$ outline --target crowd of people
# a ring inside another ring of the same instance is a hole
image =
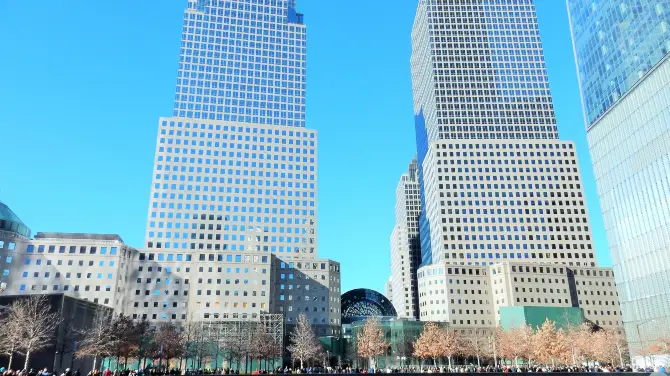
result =
[[[444,373],[575,373],[613,373],[632,372],[649,373],[653,376],[663,376],[667,374],[665,367],[658,367],[634,368],[630,366],[526,366],[519,367],[515,366],[486,366],[482,367],[473,365],[468,366],[442,367],[431,366],[421,367],[409,367],[363,368],[341,367],[310,367],[304,368],[278,367],[272,370],[260,370],[247,372],[253,374],[352,374],[433,373],[437,374]],[[214,375],[234,375],[241,374],[240,370],[230,369],[202,369],[190,370],[183,372],[175,369],[167,371],[153,369],[141,370],[91,370],[86,376],[183,376]],[[10,370],[0,367],[0,376],[81,376],[79,369],[73,371],[68,368],[59,375],[58,371],[51,372],[46,368],[38,370],[33,369],[27,370]]]

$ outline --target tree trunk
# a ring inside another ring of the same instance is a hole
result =
[[[97,361],[97,355],[95,355],[93,361],[92,369],[94,370],[96,369]],[[54,375],[57,376],[59,375]]]
[[[29,349],[26,353],[26,356],[24,365],[24,369],[28,369],[29,361],[31,353],[31,352]]]
[[[476,355],[477,359],[477,364],[479,368],[481,366],[480,362],[480,358],[479,354]]]
[[[7,369],[10,370],[11,370],[12,363],[13,359],[13,350],[9,357],[9,363]]]
[[[303,360],[304,359],[300,358],[300,368],[303,369]]]
[[[452,357],[450,356],[448,356],[448,363],[450,371],[451,371],[452,365]]]

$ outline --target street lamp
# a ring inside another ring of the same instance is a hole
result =
[[[59,353],[59,352],[57,349],[55,353],[53,365],[52,372],[54,375],[56,372],[56,366]]]

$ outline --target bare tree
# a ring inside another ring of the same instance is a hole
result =
[[[21,299],[14,302],[10,311],[10,320],[20,323],[21,327],[21,339],[19,342],[18,351],[25,355],[25,360],[24,369],[28,369],[31,354],[35,352],[48,347],[53,344],[56,329],[61,321],[59,313],[52,313],[50,303],[45,295],[33,295],[27,298]]]
[[[251,340],[250,350],[252,358],[258,360],[258,369],[261,370],[261,361],[276,357],[280,352],[279,346],[272,337],[272,336],[265,331],[262,325],[259,325]]]
[[[250,351],[250,323],[247,321],[236,322],[235,327],[232,327],[226,338],[226,347],[228,350],[230,362],[230,367],[232,367],[232,362],[236,361],[236,366],[239,370],[243,361]]]
[[[170,322],[161,324],[159,328],[155,332],[154,343],[155,358],[159,358],[159,365],[162,364],[162,360],[165,359],[166,368],[169,369],[171,359],[175,359],[181,357],[185,351],[184,340],[184,336],[174,324]]]
[[[22,340],[22,333],[21,322],[14,320],[11,314],[11,306],[0,318],[0,341],[0,354],[4,355],[8,357],[8,364],[7,369],[11,369],[14,354],[18,351],[19,342]]]
[[[442,331],[442,337],[439,343],[439,350],[442,354],[448,358],[449,369],[452,367],[452,357],[459,354],[464,346],[462,337],[458,331],[452,330],[448,328],[444,328]]]
[[[318,352],[320,345],[306,315],[304,314],[299,314],[297,325],[294,329],[290,336],[290,344],[287,349],[291,354],[292,360],[300,360],[300,368],[304,368],[304,361],[314,357]]]
[[[146,359],[150,357],[154,344],[156,333],[147,320],[143,318],[139,321],[135,321],[134,326],[134,337],[136,340],[131,353],[132,357],[136,358],[140,367],[142,368],[146,368]]]
[[[530,359],[532,356],[532,343],[533,333],[531,328],[525,324],[515,328],[511,328],[506,331],[501,331],[499,335],[501,340],[499,348],[501,356],[506,359],[510,360],[514,359],[514,364],[517,365],[519,358],[526,359]]]
[[[557,360],[563,362],[570,357],[569,345],[567,343],[568,337],[562,329],[557,330],[553,321],[546,319],[544,323],[537,329],[533,337],[534,355],[535,359],[546,364],[550,362],[553,366]]]
[[[627,363],[629,359],[629,351],[626,339],[624,333],[615,329],[604,329],[594,333],[591,340],[592,355],[593,359],[605,363],[616,364],[618,361],[619,365],[623,365]],[[644,355],[648,355],[646,351]]]
[[[113,354],[116,359],[116,369],[118,369],[123,359],[124,370],[127,366],[127,363],[132,354],[136,344],[137,336],[135,329],[135,325],[132,319],[128,316],[121,313],[113,319],[111,326],[112,328],[112,344]]]
[[[436,365],[436,362],[439,357],[443,356],[438,345],[442,338],[443,333],[436,323],[429,322],[426,323],[420,336],[415,341],[413,346],[414,348],[414,356],[415,356],[421,359],[431,358],[433,361],[433,365]]]
[[[59,358],[59,368],[63,368],[63,360],[65,355],[74,353],[76,349],[77,344],[82,338],[84,331],[78,327],[79,322],[79,318],[77,318],[74,311],[69,311],[65,317],[62,320],[57,330],[56,343],[56,348]],[[72,365],[72,361],[74,360],[74,356],[72,356],[70,365]]]
[[[486,332],[475,331],[475,332],[470,334],[465,340],[465,344],[467,351],[471,354],[476,357],[478,366],[481,366],[481,356],[482,356],[488,353],[489,342],[488,337]]]
[[[216,323],[209,322],[207,328],[207,341],[209,345],[211,355],[215,363],[214,369],[219,369],[219,358],[223,353],[226,347],[227,343],[226,339],[222,335],[223,330],[221,324],[214,322]]]
[[[379,320],[375,317],[372,317],[365,320],[363,328],[358,334],[356,339],[359,356],[368,358],[370,362],[370,366],[374,368],[376,367],[375,358],[386,353],[389,344],[385,339],[384,331],[379,324]]]
[[[585,323],[575,326],[569,326],[567,334],[568,336],[568,347],[569,347],[572,364],[578,364],[585,361],[594,360],[593,356],[594,336],[594,329],[589,323]]]
[[[112,319],[111,313],[107,312],[100,312],[95,317],[92,326],[83,333],[83,339],[75,354],[76,358],[82,358],[86,356],[93,356],[93,369],[96,369],[98,356],[103,358],[103,359],[112,355],[113,338],[111,325]]]

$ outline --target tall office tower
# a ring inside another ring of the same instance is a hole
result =
[[[419,4],[412,34],[413,50],[411,60],[422,195],[421,238],[424,265],[443,261],[462,264],[485,264],[506,259],[549,261],[568,259],[575,264],[591,265],[595,263],[588,219],[574,145],[570,142],[559,140],[533,0],[512,0],[492,2],[477,2],[446,0],[421,0]],[[564,255],[553,256],[558,251]]]
[[[445,275],[451,269],[474,276],[488,273],[482,265],[526,263],[550,266],[594,267],[596,262],[588,217],[574,143],[559,140],[533,0],[477,1],[449,0],[420,0],[412,32],[412,51],[411,62],[421,199],[420,231],[422,262],[418,275],[432,275],[433,271]],[[436,319],[467,327],[499,325],[500,318],[476,322],[456,317],[479,311],[493,312],[493,297],[485,289],[453,286],[431,289],[424,279],[419,284],[420,319]],[[495,299],[496,304],[519,306],[560,306],[567,303],[529,299],[511,301],[502,297]],[[582,303],[576,299],[566,304],[578,308]],[[448,268],[455,265],[472,266],[467,268]],[[429,309],[430,305],[439,303],[439,309]],[[529,273],[539,273],[535,267]]]
[[[654,341],[661,329],[670,326],[670,318],[666,308],[670,303],[670,209],[668,202],[670,195],[670,65],[670,0],[648,0],[629,2],[567,0],[588,139],[608,240],[612,254],[617,287],[627,334],[634,355]]]
[[[274,307],[285,307],[286,322],[293,322],[298,306],[304,312],[316,312],[314,322],[339,325],[339,306],[325,307],[332,303],[331,291],[339,292],[339,266],[327,261],[317,263],[317,131],[305,129],[306,30],[292,0],[189,0],[184,16],[173,118],[160,118],[146,236],[146,249],[138,255],[136,298],[129,309],[135,315],[155,320],[195,320],[223,316],[254,317],[263,312],[272,312]],[[288,280],[312,274],[297,270],[291,273],[294,264],[319,270],[324,291],[302,292],[309,284]],[[287,290],[285,294],[273,294],[275,283]],[[292,303],[309,295],[314,300]],[[285,298],[289,302],[275,302]]]
[[[416,273],[421,261],[420,256],[420,249],[418,220],[420,213],[420,200],[418,178],[418,166],[415,158],[410,164],[407,172],[402,175],[396,190],[395,225],[390,238],[391,250],[391,290],[393,295],[388,297],[393,303],[399,317],[418,317],[418,297]]]

